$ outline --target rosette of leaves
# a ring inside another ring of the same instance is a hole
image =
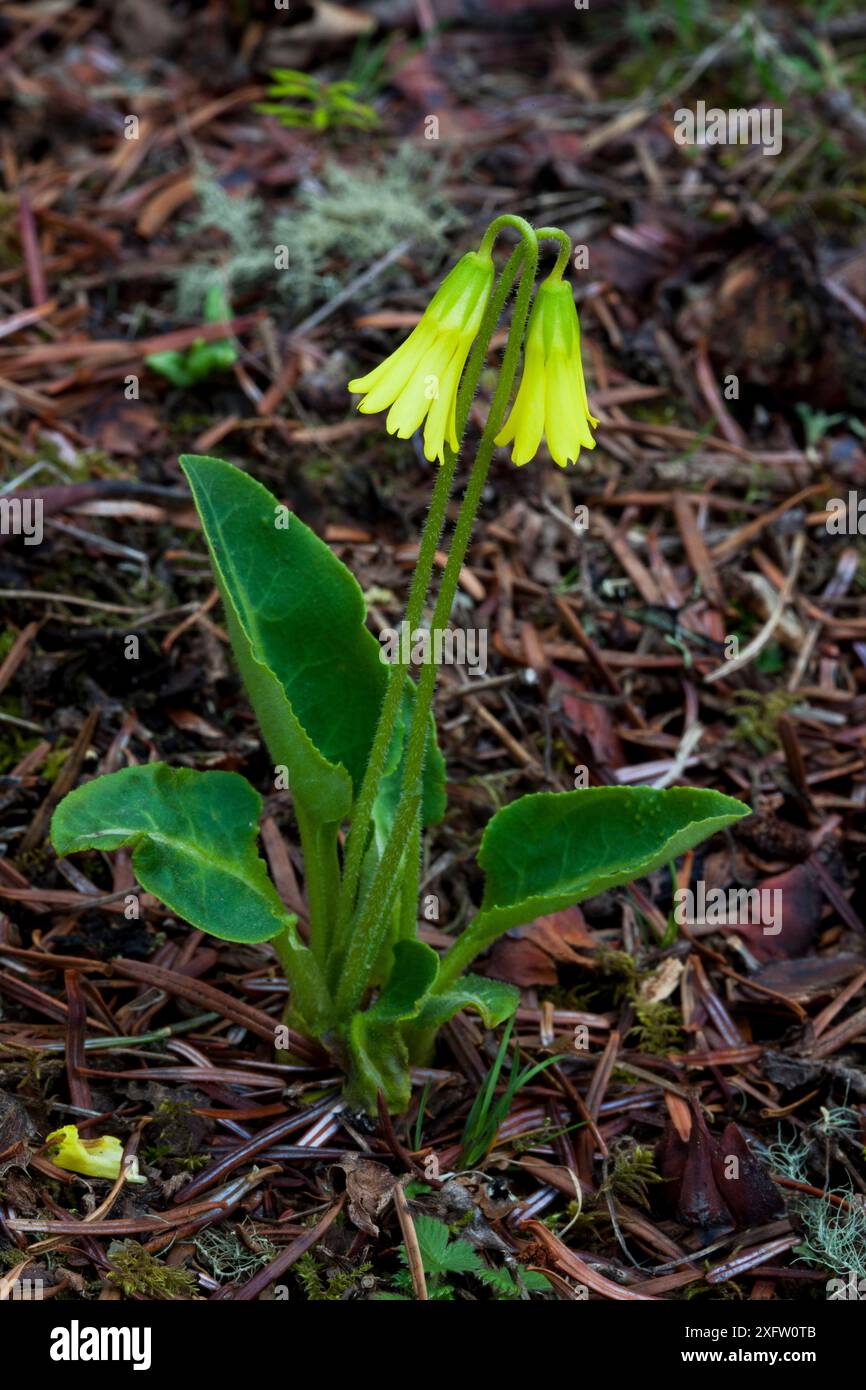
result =
[[[168,350],[152,354],[145,358],[146,365],[169,380],[174,386],[186,389],[215,374],[229,370],[238,359],[238,351],[233,340],[228,337],[210,341],[198,339],[185,351]],[[205,292],[204,319],[206,323],[224,323],[231,320],[232,313],[222,286],[213,285]]]
[[[257,847],[261,797],[239,773],[172,768],[161,763],[130,767],[81,785],[60,803],[52,821],[52,839],[58,854],[128,847],[139,884],[192,926],[231,942],[272,942],[291,986],[287,1022],[328,1047],[345,1069],[348,1098],[374,1112],[379,1091],[394,1112],[409,1104],[411,1061],[429,1060],[437,1030],[461,1009],[474,1009],[490,1028],[512,1015],[520,996],[513,986],[464,971],[502,932],[649,873],[748,812],[740,802],[712,790],[607,787],[524,796],[493,815],[485,829],[478,856],[486,881],[480,910],[443,958],[418,938],[419,860],[417,837],[407,843],[397,879],[377,921],[361,930],[359,911],[351,923],[348,949],[336,940],[337,901],[341,878],[340,832],[350,823],[371,748],[389,671],[367,623],[362,591],[351,573],[315,533],[245,472],[217,459],[189,455],[181,460],[202,524],[236,661],[276,771],[288,778],[301,840],[309,914],[307,940],[270,879]],[[361,889],[371,881],[393,822],[416,686],[406,674],[401,713],[380,782],[363,862]],[[420,825],[432,826],[445,811],[444,768],[431,719],[424,770]]]

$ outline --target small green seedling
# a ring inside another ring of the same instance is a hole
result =
[[[187,389],[214,374],[230,369],[238,359],[238,351],[232,339],[225,338],[213,341],[197,340],[187,351],[165,351],[149,355],[145,359],[146,365],[167,378],[174,386]],[[204,307],[204,319],[206,323],[227,323],[232,317],[231,310],[221,286],[214,285],[207,291]]]
[[[514,1275],[505,1267],[495,1269],[486,1264],[477,1250],[465,1238],[452,1238],[448,1225],[423,1213],[414,1216],[414,1224],[429,1300],[452,1301],[455,1297],[455,1287],[447,1280],[449,1275],[472,1276],[491,1289],[497,1301],[518,1300],[525,1292],[550,1292],[550,1284],[544,1274],[516,1265]],[[405,1268],[394,1275],[391,1281],[395,1292],[383,1292],[376,1297],[380,1300],[401,1301],[411,1299],[413,1287],[405,1245],[400,1249],[400,1258]]]
[[[278,68],[270,72],[272,84],[268,89],[269,102],[257,104],[254,109],[259,113],[276,116],[283,126],[323,131],[342,126],[360,129],[371,129],[379,123],[374,109],[356,98],[360,89],[357,83],[350,81],[326,82],[297,70]]]
[[[58,854],[129,847],[138,883],[194,927],[232,942],[272,942],[291,988],[285,1023],[321,1042],[344,1067],[348,1099],[374,1112],[381,1092],[391,1111],[402,1112],[410,1100],[410,1063],[429,1063],[438,1029],[462,1009],[474,1009],[489,1028],[512,1016],[520,996],[515,986],[464,972],[502,933],[652,872],[749,812],[741,802],[711,789],[604,787],[523,796],[497,812],[486,825],[478,855],[485,885],[479,910],[442,958],[419,937],[421,836],[445,811],[445,771],[431,714],[437,667],[428,659],[414,679],[403,643],[390,661],[369,628],[361,587],[331,549],[257,481],[219,459],[189,455],[181,460],[202,524],[236,661],[272,760],[275,787],[291,789],[304,859],[308,915],[305,936],[281,899],[256,848],[262,798],[235,772],[174,769],[158,762],[101,776],[70,793],[53,814],[52,837]],[[430,623],[431,633],[445,635],[462,566],[499,431],[522,463],[534,455],[545,431],[553,457],[563,464],[592,442],[580,364],[578,319],[560,278],[571,243],[557,228],[536,233],[524,220],[508,216],[492,222],[478,252],[469,253],[448,276],[408,342],[356,387],[366,393],[362,409],[379,410],[395,401],[387,425],[407,438],[430,412],[424,438],[429,458],[441,458],[406,611],[409,632],[420,625],[453,484],[459,447],[492,336],[517,272],[520,282],[498,385],[461,505]],[[525,371],[508,423],[504,423],[535,282],[539,234],[561,244],[539,313],[529,322]],[[504,225],[522,235],[495,288],[491,244]],[[532,407],[535,390],[547,404],[542,415]]]
[[[510,1112],[512,1104],[519,1091],[537,1075],[565,1058],[553,1056],[521,1069],[518,1051],[514,1052],[510,1074],[500,1094],[496,1094],[505,1060],[513,1022],[511,1017],[506,1024],[497,1054],[486,1080],[480,1089],[467,1116],[461,1141],[460,1168],[474,1169],[482,1163],[494,1145],[500,1127]]]

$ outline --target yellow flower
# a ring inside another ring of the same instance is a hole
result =
[[[455,415],[458,388],[466,359],[480,326],[494,278],[494,265],[488,252],[472,252],[464,255],[443,280],[418,325],[400,347],[370,373],[349,383],[349,391],[365,394],[358,407],[362,413],[374,413],[390,407],[385,426],[389,433],[408,439],[426,419],[423,450],[427,459],[443,462],[445,443],[458,450]]]
[[[498,446],[514,441],[511,461],[518,465],[527,464],[535,455],[544,434],[554,462],[563,467],[578,459],[581,447],[592,449],[596,445],[589,428],[599,423],[589,412],[581,359],[579,322],[570,285],[558,278],[550,277],[539,286],[530,316],[527,330],[522,379],[511,412],[495,441]]]
[[[95,1139],[81,1139],[76,1125],[69,1124],[51,1133],[45,1143],[58,1148],[51,1158],[56,1166],[70,1172],[116,1181],[119,1176],[123,1147],[119,1137],[105,1136]],[[137,1172],[137,1161],[133,1159],[133,1163],[127,1174],[127,1181],[142,1183],[148,1180]]]

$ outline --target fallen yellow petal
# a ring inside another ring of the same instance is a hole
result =
[[[114,1136],[105,1136],[94,1139],[81,1139],[76,1125],[69,1124],[51,1133],[45,1143],[57,1151],[48,1155],[56,1166],[70,1172],[116,1181],[119,1176],[123,1149],[120,1139]],[[147,1182],[146,1178],[137,1173],[137,1162],[135,1159],[126,1176],[128,1182]]]

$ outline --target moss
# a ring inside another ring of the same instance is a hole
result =
[[[21,1250],[16,1247],[7,1247],[0,1248],[0,1267],[5,1267],[12,1268],[19,1264],[25,1256]]]
[[[197,1284],[194,1276],[184,1269],[170,1267],[148,1252],[138,1241],[127,1240],[113,1243],[108,1247],[108,1257],[114,1267],[108,1274],[109,1281],[118,1286],[126,1296],[138,1293],[152,1299],[166,1299],[192,1297],[197,1294]]]
[[[636,1023],[630,1031],[630,1036],[634,1036],[639,1051],[655,1055],[663,1055],[672,1050],[682,1050],[683,1045],[682,1018],[680,1011],[674,1006],[661,1001],[653,1003],[639,1003],[635,1004]]]
[[[732,736],[741,741],[751,743],[760,753],[764,754],[779,746],[778,721],[797,701],[797,695],[782,689],[775,689],[766,694],[743,689],[735,692],[734,712],[736,720]]]
[[[37,743],[37,739],[24,736],[21,730],[4,722],[0,722],[0,775],[7,775]],[[7,707],[5,712],[12,713]]]
[[[53,850],[47,841],[24,853],[18,855],[15,861],[18,868],[29,878],[37,877],[45,872],[54,857]]]
[[[655,1168],[654,1155],[652,1149],[627,1141],[615,1150],[612,1156],[613,1162],[609,1172],[605,1187],[614,1197],[643,1207],[648,1207],[648,1185],[660,1182],[661,1178]]]
[[[561,985],[546,987],[540,991],[541,1001],[553,1003],[554,1009],[579,1012],[592,1011],[592,1005],[597,998],[599,991],[593,984],[589,983],[565,987]]]
[[[714,1301],[739,1301],[746,1297],[746,1290],[742,1288],[733,1280],[729,1280],[722,1284],[711,1285],[701,1282],[696,1282],[686,1287],[683,1291],[683,1298],[688,1301],[703,1298]]]
[[[69,755],[70,747],[64,747],[59,741],[47,756],[41,768],[41,775],[49,784],[53,784]]]
[[[610,1226],[609,1215],[605,1207],[593,1206],[587,1204],[579,1205],[575,1199],[568,1202],[564,1212],[557,1212],[541,1217],[541,1223],[555,1234],[559,1234],[564,1228],[572,1234],[572,1240],[579,1244],[590,1244],[602,1238],[602,1234],[608,1231]]]
[[[154,1111],[149,1143],[144,1155],[149,1162],[161,1163],[168,1159],[174,1160],[184,1171],[193,1171],[207,1164],[209,1158],[200,1152],[203,1141],[210,1127],[209,1123],[195,1111],[197,1100],[177,1095],[162,1097]]]
[[[596,951],[596,959],[599,971],[603,976],[612,978],[617,982],[616,989],[617,999],[633,997],[639,983],[638,967],[634,957],[627,952],[610,948],[605,946]]]
[[[299,1259],[294,1267],[294,1273],[308,1301],[345,1301],[349,1296],[363,1293],[362,1283],[372,1275],[372,1265],[368,1262],[358,1265],[349,1270],[329,1269],[323,1275],[312,1252],[307,1252]]]

